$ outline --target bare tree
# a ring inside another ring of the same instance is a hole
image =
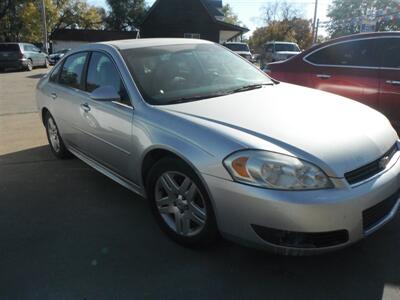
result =
[[[302,9],[292,3],[285,1],[280,1],[276,0],[275,2],[271,2],[263,6],[261,10],[261,16],[260,18],[263,24],[264,25],[268,25],[275,21],[286,20],[290,20],[304,16]]]

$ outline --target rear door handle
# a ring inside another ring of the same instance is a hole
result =
[[[86,103],[80,105],[82,109],[86,112],[89,112],[91,110],[90,106]]]
[[[51,97],[54,101],[57,97],[57,94],[53,92],[52,94],[51,92]]]
[[[330,79],[331,77],[331,75],[325,74],[317,74],[316,77],[323,79]]]
[[[400,80],[387,80],[386,83],[389,84],[396,85],[400,85]]]

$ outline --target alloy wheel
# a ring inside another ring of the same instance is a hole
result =
[[[55,152],[59,152],[60,150],[60,143],[57,126],[52,118],[49,118],[47,124],[47,129],[50,142],[52,147]]]
[[[158,179],[155,186],[155,200],[158,211],[165,222],[174,232],[182,236],[194,236],[201,232],[206,223],[207,217],[207,213],[205,201],[198,188],[194,182],[187,176],[178,172],[164,172]]]

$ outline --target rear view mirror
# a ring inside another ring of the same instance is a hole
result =
[[[90,96],[93,100],[100,101],[118,101],[120,100],[120,96],[116,90],[113,86],[108,85],[106,86],[102,86],[94,90],[90,95]]]

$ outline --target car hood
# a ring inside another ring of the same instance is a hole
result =
[[[387,119],[380,113],[362,104],[337,95],[284,83],[268,86],[255,90],[199,101],[165,106],[161,109],[192,118],[193,122],[198,118],[220,126],[227,127],[245,134],[240,136],[241,143],[250,148],[255,147],[251,143],[255,137],[276,145],[286,153],[306,159],[318,165],[325,170],[330,177],[343,177],[345,173],[378,159],[382,155],[398,140],[397,135]]]
[[[280,55],[293,55],[291,56],[299,54],[301,52],[295,51],[277,51],[276,53]]]
[[[240,55],[251,55],[251,52],[247,51],[233,51],[236,53]]]

